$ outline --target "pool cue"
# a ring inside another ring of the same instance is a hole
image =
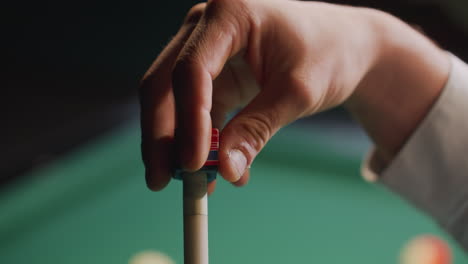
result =
[[[184,264],[208,264],[208,216],[207,181],[207,172],[199,171],[194,173],[184,172],[183,175],[183,202],[184,236]]]

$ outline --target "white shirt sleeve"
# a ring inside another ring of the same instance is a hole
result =
[[[402,149],[389,166],[380,171],[375,168],[370,168],[368,159],[363,163],[362,172],[364,179],[378,181],[430,215],[445,229],[468,251],[468,65],[451,54],[451,72],[447,83],[439,98],[422,122],[406,143]]]

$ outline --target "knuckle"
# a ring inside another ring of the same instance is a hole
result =
[[[252,26],[258,24],[253,22],[257,20],[253,18],[257,17],[253,13],[253,9],[250,2],[246,0],[212,0],[207,5],[204,15],[204,19],[207,25],[212,24],[221,35],[219,36],[233,36],[247,34],[251,30]]]
[[[209,3],[208,4],[207,9],[209,9],[211,13],[212,10],[217,10],[226,8],[227,6],[236,2],[238,1],[236,0],[211,0],[207,2]]]
[[[187,24],[196,24],[199,20],[203,14],[206,6],[206,3],[200,3],[195,5],[189,10],[189,11],[187,14],[184,22]]]
[[[208,2],[205,11],[205,15],[209,18],[222,16],[223,17],[227,15],[233,15],[235,18],[246,13],[250,8],[248,0],[212,0]]]
[[[206,7],[205,11],[205,15],[207,18],[211,18],[216,17],[222,15],[219,13],[222,13],[225,9],[228,4],[227,1],[223,0],[211,0],[213,1],[209,1]]]

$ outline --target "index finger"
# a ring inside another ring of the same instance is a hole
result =
[[[195,171],[201,168],[208,155],[211,125],[212,126],[210,114],[212,103],[212,82],[220,73],[228,59],[236,54],[242,49],[247,46],[248,38],[252,23],[245,14],[246,2],[241,0],[236,1],[226,0],[212,0],[208,4],[200,21],[192,34],[182,49],[178,58],[172,75],[176,106],[177,128],[176,136],[177,146],[177,153],[181,166],[187,171]]]
[[[174,162],[173,158],[174,142],[175,116],[175,106],[172,85],[171,73],[176,59],[185,42],[189,37],[196,25],[204,10],[205,4],[198,4],[191,9],[184,23],[177,34],[161,53],[143,77],[139,91],[139,96],[141,109],[142,155],[146,170],[145,175],[147,186],[151,189],[156,191],[165,187],[170,180]]]

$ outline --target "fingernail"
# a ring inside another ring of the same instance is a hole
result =
[[[236,173],[234,180],[234,182],[238,181],[244,173],[246,169],[247,165],[247,160],[243,153],[239,150],[238,149],[234,149],[229,152],[229,157],[234,168]]]

